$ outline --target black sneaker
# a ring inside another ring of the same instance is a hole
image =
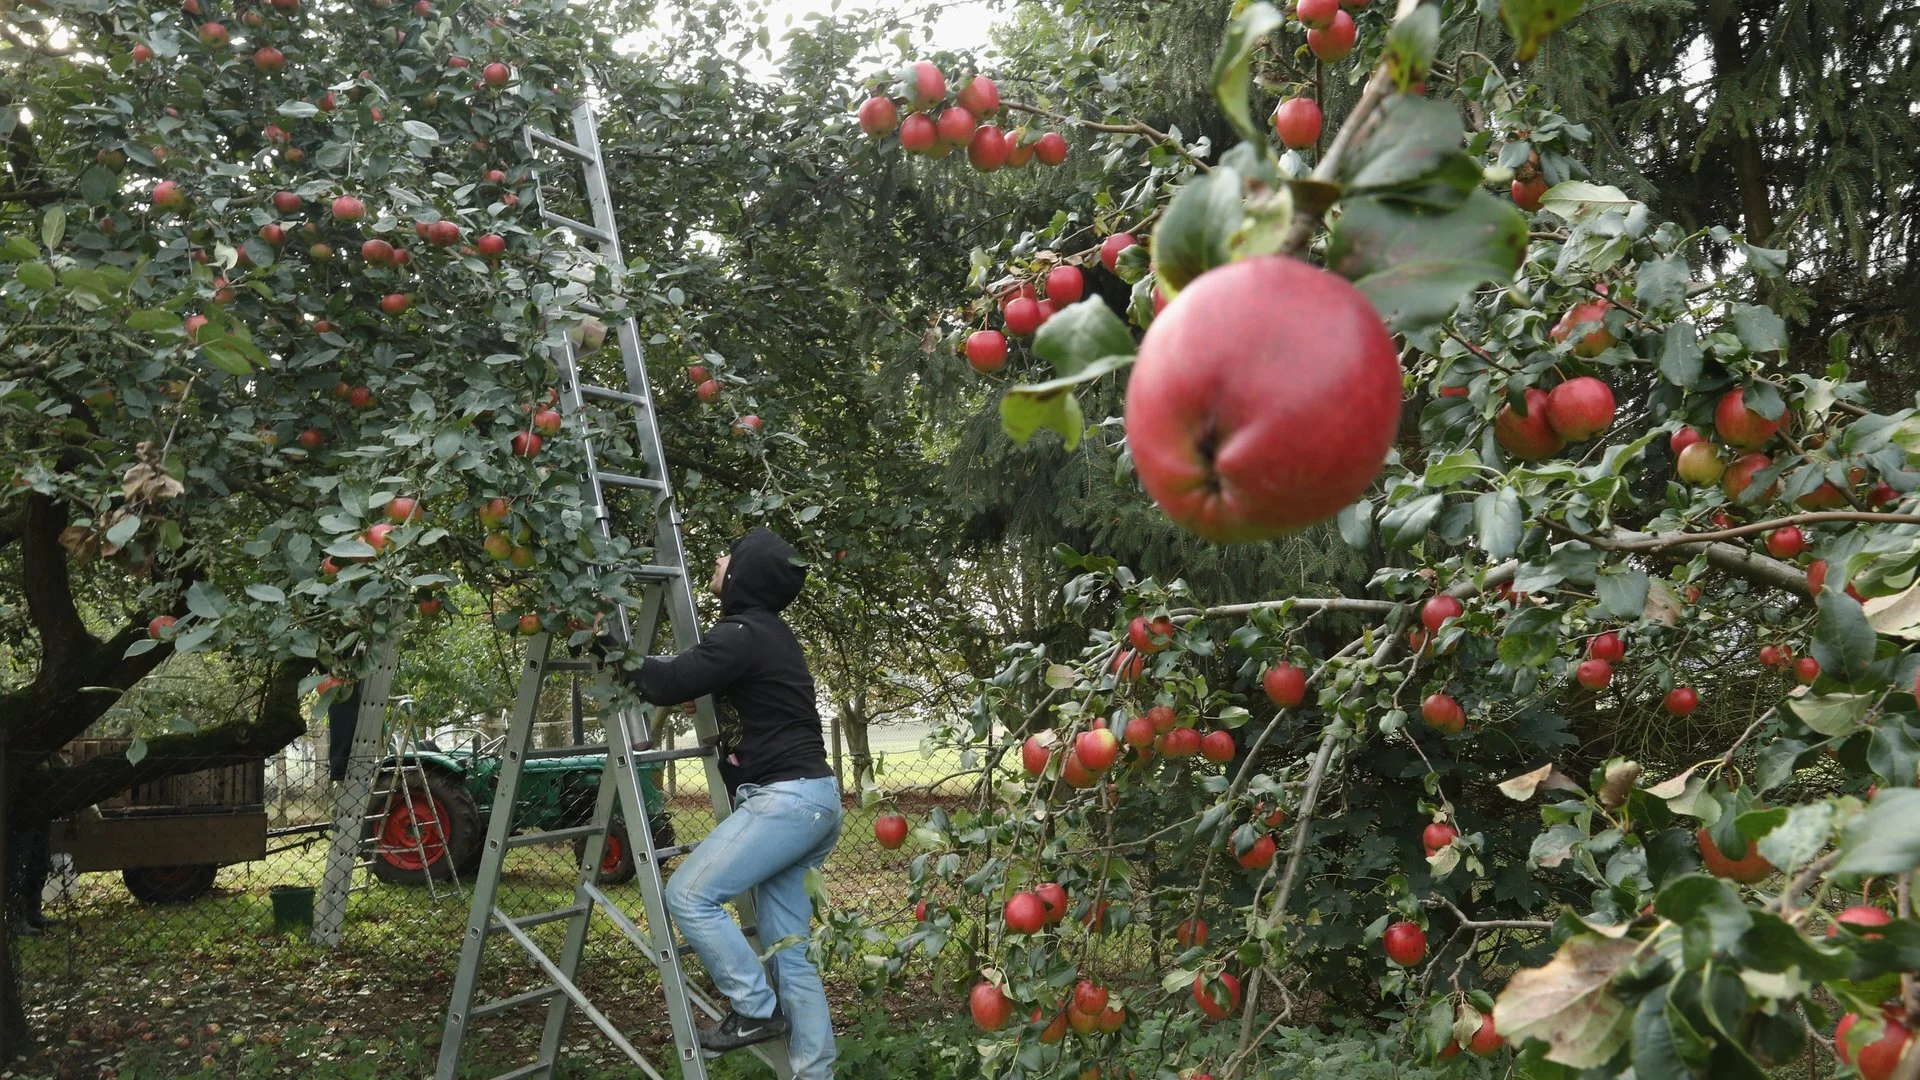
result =
[[[745,1017],[731,1010],[718,1023],[700,1030],[699,1039],[702,1048],[707,1054],[716,1056],[752,1045],[785,1037],[790,1032],[790,1023],[777,1008],[772,1017],[761,1019]]]

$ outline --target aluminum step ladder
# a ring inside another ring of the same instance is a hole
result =
[[[395,797],[405,797],[412,825],[398,849],[411,855],[424,871],[440,852],[428,852],[426,826],[436,832],[443,846],[449,829],[429,791],[425,769],[405,751],[408,746],[389,747],[387,733],[391,687],[397,668],[397,642],[391,639],[376,648],[372,663],[359,685],[359,702],[346,777],[334,787],[328,852],[322,880],[316,896],[315,920],[309,939],[318,947],[335,948],[341,940],[350,896],[373,885],[373,863],[384,851],[384,820],[393,810]],[[456,871],[445,884],[428,874],[425,883],[432,899],[437,902],[449,884],[455,896],[462,892]],[[417,742],[415,726],[410,720],[406,725],[407,742]],[[389,757],[396,760],[393,767],[381,766]],[[423,823],[420,810],[428,811]]]
[[[559,657],[551,634],[530,637],[478,873],[436,1071],[437,1080],[454,1080],[469,1032],[481,1021],[539,1003],[548,1007],[537,1059],[496,1079],[553,1076],[570,1009],[577,1008],[649,1078],[706,1080],[708,1073],[697,1039],[696,1010],[718,1020],[726,1006],[690,988],[681,965],[682,953],[663,899],[662,862],[693,847],[656,848],[636,770],[692,757],[703,759],[716,822],[731,812],[715,749],[719,737],[710,698],[697,702],[694,747],[657,751],[646,709],[634,706],[603,711],[606,746],[532,750],[531,735],[541,691],[552,673],[591,672],[605,692],[612,674],[596,659]],[[651,648],[664,615],[671,627],[675,650],[686,650],[700,641],[693,587],[686,568],[679,512],[672,497],[637,327],[630,318],[615,326],[625,387],[592,386],[581,379],[580,357],[569,339],[553,350],[571,436],[581,439],[587,465],[581,488],[600,540],[613,541],[618,531],[606,497],[611,487],[643,492],[654,522],[651,563],[617,567],[627,581],[640,583],[636,605],[617,608],[616,636],[643,651]],[[584,993],[575,978],[596,911],[656,967],[678,1060],[665,1068],[650,1061]],[[538,756],[603,752],[607,758],[592,821],[582,826],[514,835],[512,814],[525,761]],[[548,210],[544,196],[536,203],[544,221],[568,229],[617,275],[624,266],[591,105],[581,103],[573,112],[574,143],[528,126],[525,142],[537,161],[546,151],[582,168],[591,225]],[[579,882],[570,905],[549,911],[513,915],[499,906],[503,862],[514,848],[584,840]],[[597,882],[604,844],[615,816],[626,822],[646,926],[637,925]],[[489,941],[508,937],[542,974],[536,988],[491,1001],[476,1002],[477,981]],[[611,409],[629,411],[639,460],[622,472],[608,470],[591,433]],[[784,1042],[749,1047],[784,1080],[791,1076]],[[564,922],[566,928],[560,953],[550,956],[528,932],[541,925]],[[750,938],[754,919],[750,895],[735,901]]]

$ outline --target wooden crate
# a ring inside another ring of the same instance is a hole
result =
[[[181,808],[259,806],[264,804],[265,758],[243,764],[217,767],[139,784],[98,804],[103,812],[157,808]],[[124,755],[133,740],[116,738],[74,740],[66,749],[74,764],[105,755]]]

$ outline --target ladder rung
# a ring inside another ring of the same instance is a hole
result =
[[[522,834],[508,838],[506,845],[508,849],[545,844],[558,843],[601,833],[603,830],[601,826],[590,824],[588,825]]]
[[[510,920],[514,926],[524,929],[564,920],[585,913],[591,909],[591,905],[582,903],[566,908],[520,917]],[[504,928],[495,921],[489,924],[489,933],[499,932]]]
[[[478,1005],[470,1010],[469,1021],[476,1021],[486,1017],[548,999],[560,992],[557,986],[549,984],[530,991]]]
[[[551,1063],[544,1060],[540,1060],[495,1076],[491,1080],[522,1080],[529,1077],[550,1075],[552,1067]]]
[[[634,406],[643,406],[648,402],[644,396],[593,385],[582,384],[579,388],[583,397],[615,401]]]
[[[576,745],[541,748],[527,751],[524,757],[528,760],[535,760],[577,756],[604,755],[608,749],[606,744]]]
[[[644,580],[665,582],[677,579],[682,576],[682,572],[678,567],[650,564],[638,564],[619,568],[627,573]]]
[[[597,661],[588,659],[549,659],[544,666],[547,671],[589,671],[597,669],[600,665]]]
[[[677,748],[668,750],[651,750],[635,752],[633,759],[636,764],[644,764],[673,761],[691,758],[716,756],[717,747],[701,745],[700,746]]]
[[[545,146],[584,162],[591,162],[596,159],[592,153],[579,146],[529,126],[528,131],[531,138]]]
[[[697,846],[697,841],[665,848],[655,849],[655,859],[661,861],[691,852]]]
[[[611,243],[613,238],[607,233],[597,227],[557,213],[542,209],[541,216],[547,222],[567,228],[586,238],[602,243]]]
[[[662,480],[609,472],[601,471],[593,475],[602,482],[620,486],[644,489],[658,492],[666,490],[666,483]]]

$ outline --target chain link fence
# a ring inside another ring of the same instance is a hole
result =
[[[354,1014],[379,1028],[409,1027],[430,1047],[440,1031],[489,817],[505,809],[492,804],[505,716],[495,722],[430,730],[391,720],[383,774],[369,803],[352,814],[363,836],[338,948],[326,951],[308,941],[327,868],[340,783],[331,782],[324,722],[265,762],[221,765],[147,784],[38,830],[10,833],[8,887],[13,958],[33,1028],[75,1047],[119,1036],[163,1041],[212,1064],[234,1049],[241,1035],[191,1008],[179,1025],[155,1018],[198,1000],[216,1012],[216,987],[257,1017],[245,1038],[273,1038],[273,1027],[320,1016],[345,1025]],[[874,819],[892,809],[919,820],[935,806],[966,801],[973,777],[952,752],[922,751],[918,729],[873,727],[862,761],[884,804],[863,809],[851,754],[835,752],[847,806],[844,833],[825,869],[832,904],[910,918],[900,901],[912,847],[888,851],[875,838]],[[581,966],[581,983],[613,1021],[646,1045],[670,1042],[652,967],[607,919],[596,916]],[[514,809],[516,831],[541,831],[581,823],[591,814],[603,757],[572,755],[529,762]],[[498,906],[515,917],[570,906],[580,871],[579,846],[516,847],[505,859]],[[715,824],[703,760],[683,758],[650,772],[652,829],[657,845],[697,843]],[[543,1018],[527,1008],[477,1026],[468,1058],[530,1061]],[[503,935],[489,945],[478,1001],[535,987],[541,975]],[[646,926],[630,853],[609,852],[600,869],[603,886],[637,925]],[[574,745],[573,723],[543,721],[534,738],[538,746]],[[128,752],[127,740],[92,740],[69,747],[69,757]],[[95,1059],[76,1049],[53,1075],[94,1076]],[[558,953],[564,922],[534,928],[541,946]],[[599,1041],[576,1011],[567,1046]],[[32,820],[32,792],[22,792],[13,821]],[[586,743],[600,736],[590,716],[581,725]],[[687,957],[694,983],[704,985],[696,959]]]

